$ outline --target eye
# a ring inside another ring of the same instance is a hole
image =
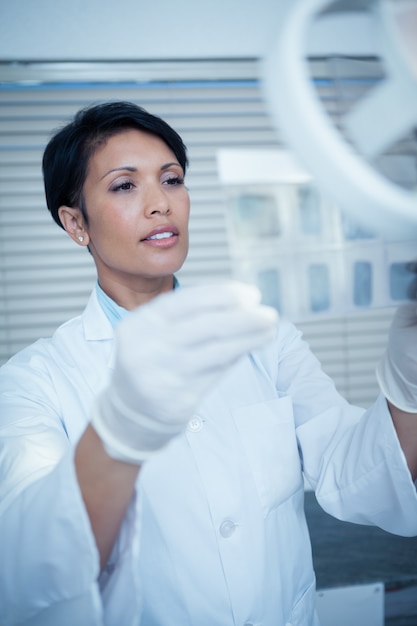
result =
[[[179,185],[183,185],[184,183],[184,178],[178,175],[173,175],[163,181],[163,184],[176,186]]]
[[[125,191],[129,191],[134,188],[134,184],[130,181],[124,181],[119,183],[118,183],[110,188],[112,192]]]

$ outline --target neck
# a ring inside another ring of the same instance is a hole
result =
[[[103,280],[99,275],[98,281],[102,290],[117,304],[127,310],[132,310],[150,301],[154,298],[161,294],[172,290],[174,286],[174,278],[172,274],[168,276],[146,279],[142,278],[136,285],[126,285],[114,279],[110,280]]]

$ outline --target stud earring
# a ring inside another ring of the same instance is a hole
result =
[[[78,240],[81,242],[85,241],[84,240],[84,237],[82,236],[78,236]]]

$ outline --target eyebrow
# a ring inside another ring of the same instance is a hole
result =
[[[108,171],[102,176],[100,180],[102,180],[107,176],[112,173],[114,173],[120,171],[126,171],[131,172],[133,173],[138,171],[137,168],[130,166],[122,166],[115,168]],[[164,171],[170,167],[172,166],[176,166],[181,167],[179,163],[177,162],[170,162],[161,166],[160,171]]]

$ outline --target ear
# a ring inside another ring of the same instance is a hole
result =
[[[81,209],[75,207],[61,206],[58,210],[58,215],[65,230],[72,239],[79,245],[84,246],[88,246],[89,242],[89,237],[85,226],[84,219],[80,210]]]

